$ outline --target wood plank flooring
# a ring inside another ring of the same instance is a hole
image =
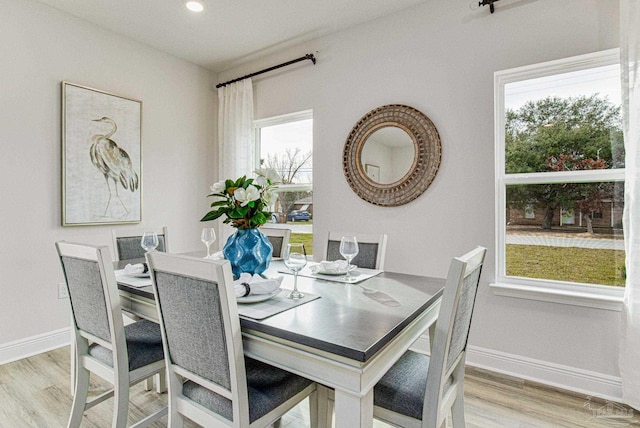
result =
[[[625,406],[618,408],[616,404],[589,398],[583,395],[559,390],[531,382],[478,369],[468,368],[465,383],[465,410],[468,428],[475,428],[618,427],[630,426],[640,428],[640,414]],[[0,366],[0,428],[53,428],[66,426],[72,399],[69,390],[69,351],[66,347]],[[131,388],[131,401],[129,413],[129,424],[166,405],[166,395],[144,390],[141,383]],[[111,422],[113,403],[111,399],[86,412],[82,427],[109,427]],[[299,428],[308,426],[308,403],[305,401],[286,415],[281,422],[281,428]],[[92,376],[92,393],[99,394],[108,388],[108,384]],[[166,428],[166,418],[152,426]],[[382,428],[388,425],[375,421],[374,428]],[[196,427],[194,423],[186,427]]]

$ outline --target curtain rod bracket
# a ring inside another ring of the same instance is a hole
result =
[[[478,6],[484,6],[489,5],[490,12],[492,15],[495,11],[494,2],[500,1],[498,0],[483,0],[478,3]]]

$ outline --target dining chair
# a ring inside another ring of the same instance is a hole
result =
[[[156,232],[159,244],[155,251],[169,252],[168,237],[168,226],[158,228],[149,228],[129,230],[112,229],[112,240],[115,253],[115,260],[125,260],[136,259],[145,257],[145,251],[141,246],[141,239],[144,232],[147,231]]]
[[[105,246],[96,247],[59,241],[56,246],[65,278],[71,306],[75,369],[73,401],[68,427],[79,427],[85,411],[109,398],[114,397],[112,426],[119,428],[127,425],[130,386],[163,371],[165,367],[160,328],[157,324],[147,320],[141,320],[125,326],[123,321],[118,290],[109,248]],[[90,372],[113,384],[113,388],[88,402],[88,393]],[[132,426],[143,427],[156,421],[168,413],[166,407],[146,417]]]
[[[181,427],[185,417],[202,426],[263,427],[270,425],[305,398],[309,397],[312,426],[316,426],[318,416],[316,384],[310,380],[244,356],[241,330],[230,263],[225,260],[213,260],[154,252],[146,255],[150,268],[166,358],[168,386],[169,427]]]
[[[286,247],[290,240],[291,230],[284,228],[273,228],[261,227],[259,230],[268,238],[273,248],[272,258],[282,258],[284,255],[284,251]]]
[[[334,232],[329,232],[324,260],[332,261],[344,259],[340,252],[340,247],[341,237],[348,235],[354,235],[357,239],[359,250],[358,255],[350,263],[362,268],[377,269],[383,270],[386,250],[387,234],[349,234]]]
[[[486,250],[482,247],[478,247],[462,256],[454,258],[450,265],[431,348],[430,356],[408,350],[391,368],[374,387],[374,417],[395,426],[433,428],[445,427],[447,418],[451,412],[453,428],[465,428],[463,385],[467,343],[476,295]]]

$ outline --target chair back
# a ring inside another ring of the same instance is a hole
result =
[[[155,231],[158,237],[158,246],[155,251],[165,252],[169,252],[168,241],[168,228],[165,226],[161,228],[149,228],[134,230],[123,230],[112,229],[112,235],[113,245],[115,253],[115,260],[128,260],[141,258],[145,258],[145,252],[141,245],[141,239],[144,231]]]
[[[259,230],[268,238],[272,246],[273,250],[272,257],[277,258],[281,258],[284,256],[284,252],[290,240],[291,230],[287,229],[261,227]]]
[[[467,344],[478,286],[486,252],[486,248],[478,247],[462,256],[454,258],[450,265],[432,346],[423,411],[423,423],[436,415],[443,418],[443,409],[448,409],[451,400],[455,400],[458,388],[463,389],[465,359]]]
[[[386,248],[387,234],[378,235],[374,234],[356,234],[355,236],[358,242],[359,252],[357,256],[353,259],[351,263],[362,268],[377,269],[384,270],[384,263]],[[329,232],[326,253],[324,260],[331,261],[344,259],[340,253],[340,247],[341,237],[354,234],[346,234],[335,232]]]
[[[182,383],[175,380],[177,375],[201,385],[222,397],[226,408],[232,413],[233,421],[240,421],[239,426],[249,426],[248,396],[240,325],[230,265],[228,261],[219,261],[154,252],[146,255],[152,277],[168,370],[170,396],[181,395]]]
[[[62,241],[55,243],[65,278],[72,311],[73,326],[77,334],[112,349],[111,343],[113,338],[126,348],[123,337],[113,332],[123,330],[123,322],[120,313],[120,306],[115,276],[109,250],[105,245],[100,247],[71,243]]]

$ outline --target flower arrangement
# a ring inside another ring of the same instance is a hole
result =
[[[270,217],[269,206],[278,199],[274,188],[281,180],[277,172],[272,168],[255,170],[256,178],[241,177],[234,181],[230,179],[214,183],[210,188],[212,193],[207,196],[221,198],[211,203],[211,209],[200,221],[215,220],[223,215],[227,217],[223,222],[239,229],[255,229],[266,223]]]

